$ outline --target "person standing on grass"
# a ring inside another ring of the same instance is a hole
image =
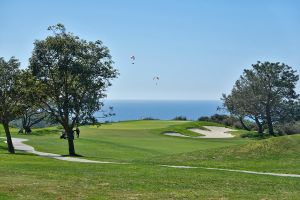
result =
[[[77,126],[75,130],[77,138],[79,138],[80,132],[80,130]]]

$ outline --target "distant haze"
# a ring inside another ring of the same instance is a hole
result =
[[[147,118],[152,118],[156,119],[169,120],[174,118],[177,116],[184,116],[191,120],[196,120],[202,116],[210,116],[217,113],[220,114],[224,114],[224,111],[217,111],[217,108],[222,105],[221,101],[207,101],[203,100],[199,101],[183,100],[107,100],[103,109],[103,111],[108,111],[108,109],[111,105],[114,109],[115,116],[106,118],[105,119],[97,118],[101,121],[114,121],[135,120]],[[103,113],[99,112],[95,116],[101,117]]]

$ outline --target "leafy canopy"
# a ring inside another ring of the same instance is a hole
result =
[[[62,24],[49,27],[48,29],[53,31],[54,35],[48,37],[44,40],[39,40],[35,41],[29,69],[36,78],[38,87],[36,94],[41,101],[46,105],[46,109],[56,121],[60,123],[64,126],[69,126],[73,127],[75,123],[95,121],[93,114],[101,108],[102,104],[101,99],[106,96],[105,92],[107,87],[111,85],[111,80],[117,77],[118,73],[113,67],[113,62],[108,48],[103,45],[101,41],[91,42],[81,39],[71,33],[66,33],[65,28]]]

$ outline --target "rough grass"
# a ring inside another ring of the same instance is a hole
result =
[[[251,141],[247,143],[233,146],[211,149],[209,149],[191,152],[173,155],[164,158],[165,162],[169,164],[198,166],[215,167],[235,169],[253,170],[265,172],[292,173],[300,174],[300,135],[292,135],[290,136],[285,136],[256,141]],[[161,158],[157,158],[158,162],[160,162]]]

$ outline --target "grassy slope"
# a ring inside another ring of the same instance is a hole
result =
[[[214,167],[236,169],[241,169],[282,173],[293,173],[300,174],[300,134],[297,135],[285,136],[256,141],[254,140],[247,142],[249,143],[234,146],[203,150],[162,157],[167,164],[185,165]],[[160,162],[161,158],[156,158],[156,162]]]
[[[251,165],[259,165],[264,159],[273,160],[275,153],[281,152],[288,146],[288,151],[281,155],[281,163],[299,168],[297,157],[299,157],[299,136],[282,137],[285,145],[276,151],[272,151],[283,143],[276,138],[246,143],[250,140],[240,139],[224,139],[210,140],[182,138],[175,138],[161,135],[158,131],[175,128],[167,126],[176,126],[182,122],[136,121],[138,122],[127,122],[103,126],[99,128],[93,127],[82,127],[82,138],[76,141],[77,152],[94,159],[99,159],[133,161],[134,164],[124,165],[72,163],[20,153],[13,155],[6,154],[6,145],[0,141],[0,199],[299,199],[300,193],[300,181],[296,178],[288,178],[205,170],[201,169],[175,169],[160,167],[156,165],[169,163],[201,165],[205,163],[219,166],[222,162],[225,167],[241,167],[243,159]],[[51,152],[66,153],[66,141],[58,139],[57,130],[53,129],[41,130],[37,136],[22,136],[30,139],[29,143],[41,149]],[[211,156],[216,156],[216,152],[220,156],[211,161]],[[269,164],[265,169],[275,170]],[[263,156],[263,152],[270,152],[270,154]],[[239,159],[237,166],[232,165]],[[152,131],[152,127],[158,128]],[[247,169],[253,167],[249,165]]]

